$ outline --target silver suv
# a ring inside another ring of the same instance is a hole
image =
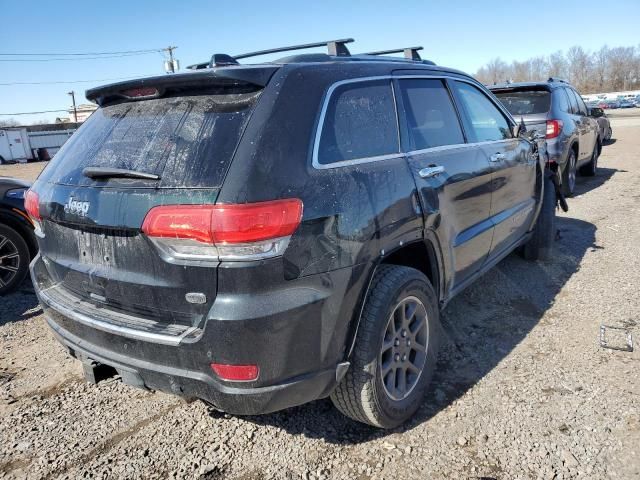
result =
[[[577,173],[587,176],[595,176],[597,169],[597,163],[601,150],[603,140],[600,135],[597,121],[590,116],[590,111],[577,91],[566,81],[550,77],[547,82],[508,83],[492,85],[488,87],[517,120],[523,120],[528,130],[534,129],[546,136],[549,167],[557,172],[564,195],[569,197],[574,193]]]

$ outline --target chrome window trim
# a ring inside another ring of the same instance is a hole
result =
[[[400,137],[399,111],[398,111],[394,83],[390,82],[393,98],[398,136],[398,143],[400,151],[397,153],[346,160],[327,164],[321,164],[318,159],[318,154],[321,134],[324,124],[329,103],[335,90],[344,84],[359,83],[379,80],[426,79],[445,80],[445,79],[463,82],[478,88],[478,84],[472,80],[448,75],[383,75],[379,76],[360,77],[342,80],[333,83],[327,90],[324,96],[320,116],[316,126],[312,154],[312,166],[318,170],[323,170],[393,159],[414,155],[451,149],[483,145],[511,140],[514,138],[480,142],[446,145],[408,152],[403,152]],[[488,100],[505,115],[508,122],[515,123],[510,113],[502,106],[485,94]]]
[[[428,153],[437,152],[462,148],[482,146],[505,142],[515,140],[514,138],[510,138],[506,139],[496,140],[477,142],[473,142],[460,144],[455,144],[445,145],[410,151],[405,154],[407,156],[414,156]]]

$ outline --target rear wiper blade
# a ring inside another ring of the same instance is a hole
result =
[[[159,180],[161,176],[154,174],[126,169],[103,167],[85,167],[82,172],[84,176],[94,179],[103,178],[130,178],[152,180]]]

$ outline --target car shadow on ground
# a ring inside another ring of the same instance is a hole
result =
[[[34,291],[33,286],[29,277],[27,277],[15,292],[0,297],[0,326],[10,323],[29,319],[42,313],[40,306]]]
[[[612,178],[615,173],[625,173],[628,171],[612,168],[598,166],[597,174],[591,177],[583,176],[578,176],[574,192],[574,196],[582,195],[601,186]],[[571,205],[571,201],[569,198],[569,208]]]
[[[559,239],[556,244],[554,259],[546,263],[526,261],[516,254],[512,254],[449,304],[441,316],[444,335],[437,370],[421,408],[409,423],[393,430],[375,429],[343,417],[332,405],[328,398],[276,413],[242,418],[260,425],[271,425],[285,430],[290,434],[322,439],[333,444],[355,444],[384,437],[390,433],[404,432],[426,422],[460,398],[498,365],[529,333],[541,320],[546,310],[552,306],[556,297],[566,282],[579,268],[585,252],[602,248],[594,244],[596,227],[590,223],[571,218],[558,217]],[[211,416],[220,415],[212,410]],[[536,358],[532,352],[532,362]]]
[[[602,143],[603,146],[607,146],[612,145],[618,141],[614,138],[610,138],[612,139],[606,140]]]

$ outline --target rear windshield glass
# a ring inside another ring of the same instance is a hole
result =
[[[82,175],[82,170],[88,166],[126,169],[159,175],[161,179],[158,187],[214,187],[220,185],[259,93],[255,92],[224,95],[200,95],[163,98],[117,104],[98,109],[59,151],[43,174],[43,179],[50,182],[75,185],[106,185],[105,181],[97,182]]]
[[[510,112],[514,116],[518,115],[537,114],[549,112],[550,106],[550,92],[545,90],[523,90],[521,91],[493,92],[496,96]]]

